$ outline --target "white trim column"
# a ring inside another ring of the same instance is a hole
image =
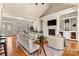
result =
[[[0,3],[0,34],[1,32],[1,26],[2,14],[2,3]]]

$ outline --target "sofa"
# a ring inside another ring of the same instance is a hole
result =
[[[21,32],[17,34],[17,42],[22,46],[23,46],[28,53],[32,53],[38,49],[39,47],[39,46],[33,43],[37,38],[37,35],[32,33],[30,33],[26,34]]]
[[[49,36],[48,39],[48,46],[54,49],[59,50],[63,50],[65,46],[64,45],[64,38],[63,37],[53,36]]]

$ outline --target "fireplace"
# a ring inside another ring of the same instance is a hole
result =
[[[48,34],[51,35],[55,36],[55,29],[48,29]]]

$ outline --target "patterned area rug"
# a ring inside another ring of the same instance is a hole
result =
[[[44,48],[46,52],[47,56],[62,56],[64,51],[65,50],[61,50],[61,51],[51,48],[46,45],[45,44]],[[19,47],[24,51],[24,53],[28,55],[26,56],[37,56],[38,52],[39,51],[36,51],[31,54],[30,54],[25,50],[27,49],[22,48],[22,46]],[[42,51],[40,55],[39,53],[39,56],[45,56],[44,52]]]
[[[54,49],[47,46],[44,46],[47,56],[62,56],[63,54],[63,50],[59,51]],[[31,56],[37,56],[38,52],[33,52],[35,53],[31,54]],[[39,56],[45,56],[44,51],[43,53],[43,49],[40,55],[39,53]]]

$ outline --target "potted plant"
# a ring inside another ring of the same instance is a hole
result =
[[[38,38],[40,42],[43,42],[46,38],[43,34],[41,30],[38,35]]]

